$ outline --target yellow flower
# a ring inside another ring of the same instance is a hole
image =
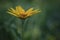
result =
[[[24,19],[30,16],[39,12],[41,11],[37,10],[39,9],[33,10],[33,8],[31,8],[26,11],[20,6],[17,6],[16,9],[10,8],[9,10],[8,8],[8,13],[9,13],[17,17]]]

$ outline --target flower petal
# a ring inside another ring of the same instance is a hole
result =
[[[8,13],[17,17],[19,16],[10,12],[6,12]]]
[[[28,9],[25,13],[26,14],[28,14],[33,11],[33,8]]]
[[[40,9],[36,9],[36,10],[29,12],[26,17],[33,15],[41,11],[38,10]]]
[[[37,9],[31,12],[34,14],[37,14],[35,13],[42,12],[38,10],[40,9]]]
[[[21,6],[17,6],[18,12],[21,13],[25,13],[25,11]]]

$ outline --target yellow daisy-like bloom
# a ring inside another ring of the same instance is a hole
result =
[[[37,10],[39,9],[33,10],[33,8],[31,8],[26,11],[20,6],[17,6],[16,9],[10,8],[9,10],[8,8],[8,13],[20,18],[24,19],[30,16],[39,12],[41,11]]]

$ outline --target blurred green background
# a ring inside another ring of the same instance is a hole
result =
[[[38,14],[34,15],[29,18],[25,20],[24,25],[24,33],[23,40],[60,40],[60,0],[0,0],[0,40],[22,40],[21,34],[22,36],[21,31],[22,33],[22,24],[21,19],[18,18],[7,13],[8,9],[12,7],[14,8],[19,5],[21,6],[26,10],[32,7],[35,9],[37,9],[37,8],[41,10],[42,11]]]

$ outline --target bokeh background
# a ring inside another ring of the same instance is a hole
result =
[[[14,16],[7,13],[8,9],[12,7],[14,8],[19,5],[21,6],[26,10],[32,7],[35,9],[37,9],[37,8],[41,10],[41,12],[35,15],[34,15],[27,19],[26,20],[24,23],[24,33],[23,40],[60,40],[60,0],[0,0],[0,40],[22,40],[21,34],[22,36],[21,31],[22,33],[22,24],[21,19],[18,18]]]

